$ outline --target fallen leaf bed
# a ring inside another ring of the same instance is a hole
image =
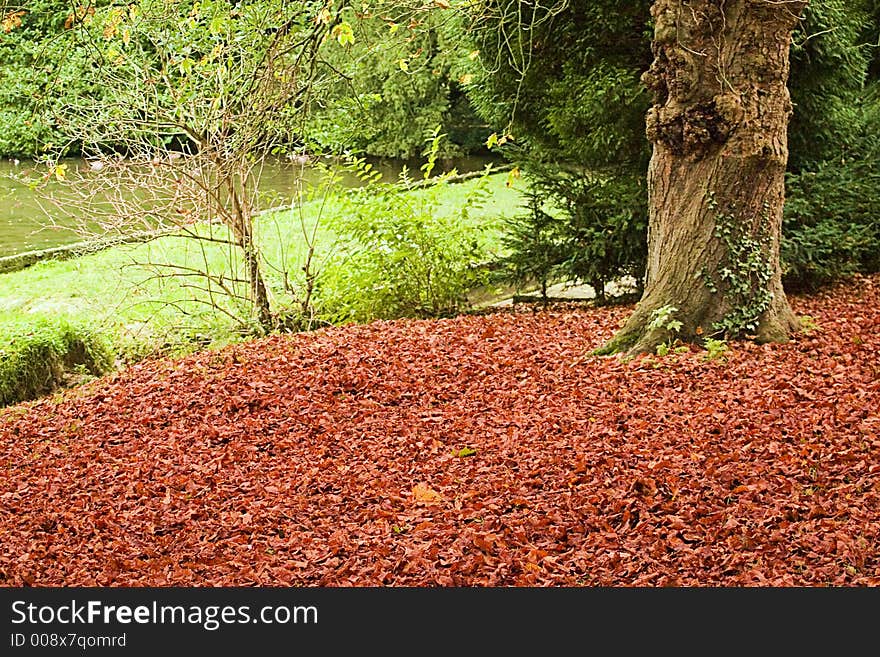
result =
[[[435,321],[379,322],[276,337],[174,360],[152,360],[53,398],[0,410],[0,586],[660,586],[871,586],[880,581],[880,277],[861,277],[818,295],[791,298],[797,313],[811,316],[818,327],[785,345],[734,344],[723,357],[706,361],[704,351],[630,360],[588,354],[610,336],[632,308],[595,309],[569,306],[536,313],[531,307]]]

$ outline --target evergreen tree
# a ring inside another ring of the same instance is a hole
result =
[[[621,226],[628,235],[642,234],[636,242],[626,241],[628,266],[643,270],[646,245],[647,187],[638,185],[646,175],[650,146],[644,131],[649,99],[639,79],[651,61],[650,2],[621,3],[589,0],[526,7],[517,0],[494,0],[482,4],[481,17],[468,30],[480,50],[482,80],[469,91],[478,112],[512,136],[516,147],[506,146],[509,156],[519,161],[525,173],[548,191],[547,201],[556,208],[559,222],[575,231],[576,216],[588,216],[590,212],[565,212],[574,201],[596,208],[598,200],[582,193],[575,201],[574,182],[562,186],[556,182],[586,177],[616,180],[618,188],[628,185],[619,202],[629,204],[630,221]],[[837,184],[861,174],[852,167],[871,169],[880,163],[871,145],[878,128],[877,95],[871,93],[870,76],[877,76],[876,49],[864,44],[876,43],[880,12],[877,1],[812,0],[793,33],[790,84],[794,112],[789,128],[791,188],[796,195],[806,188],[795,177],[823,166],[825,178],[841,169]],[[786,234],[796,235],[801,245],[817,243],[827,232],[810,233],[820,219],[826,199],[800,200],[797,211],[786,214]],[[787,280],[812,269],[802,267],[811,256],[802,249],[785,248]],[[869,267],[867,260],[851,260],[865,250],[861,247],[828,256],[848,261],[835,264],[839,272]],[[839,215],[868,217],[859,198],[837,196]],[[605,249],[613,247],[606,231],[592,232]],[[839,236],[851,226],[837,223],[834,229]],[[612,215],[622,216],[624,207],[609,208]],[[876,158],[863,166],[857,159]],[[837,170],[826,163],[838,161]]]

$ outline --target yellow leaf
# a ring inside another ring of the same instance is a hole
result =
[[[66,176],[67,165],[62,163],[55,166],[53,172],[56,179],[60,181],[64,180]]]
[[[473,50],[468,54],[468,58],[471,60],[475,60],[479,55],[480,54],[480,50]]]
[[[498,137],[497,133],[492,133],[487,139],[486,143],[486,147],[491,149],[493,147],[498,144]]]
[[[404,58],[403,58],[399,60],[399,66],[402,71],[407,72],[409,71],[408,61]]]
[[[425,484],[419,482],[411,491],[416,502],[427,504],[432,504],[441,502],[443,499],[441,495]]]
[[[392,34],[396,33],[399,29],[399,24],[392,22],[390,23],[389,24],[389,33]]]
[[[340,45],[344,46],[355,43],[355,37],[351,25],[347,22],[343,21],[335,26],[332,31],[333,36],[335,37]]]
[[[21,17],[25,15],[27,12],[23,10],[11,12],[3,16],[0,20],[0,24],[4,33],[9,33],[14,29],[22,25]]]
[[[473,79],[473,75],[468,73],[464,74],[459,77],[458,82],[463,85],[466,85],[471,83]]]
[[[324,7],[319,13],[316,21],[324,24],[325,25],[329,25],[333,20],[333,16],[331,12],[328,7]]]
[[[514,180],[521,177],[521,173],[519,167],[514,167],[508,174],[506,185],[508,187],[512,187]]]

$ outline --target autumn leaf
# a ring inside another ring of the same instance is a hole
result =
[[[343,21],[335,26],[332,31],[332,35],[337,39],[338,43],[342,46],[350,45],[355,43],[355,39],[352,27],[348,22]]]
[[[28,13],[24,10],[19,10],[5,14],[0,21],[0,29],[2,29],[4,33],[8,33],[22,25],[22,17]]]
[[[492,133],[488,138],[486,142],[486,146],[491,149],[495,146],[501,146],[505,145],[508,141],[512,141],[513,137],[508,133],[504,133],[500,135],[496,133]]]
[[[316,23],[321,24],[328,25],[333,22],[333,14],[328,6],[324,6],[319,12],[315,20]]]
[[[106,22],[102,31],[102,35],[105,40],[112,40],[116,35],[120,24],[124,17],[123,9],[117,8],[112,10]]]
[[[417,502],[427,504],[435,504],[441,502],[443,499],[439,493],[430,488],[427,484],[420,483],[412,488],[412,495]]]

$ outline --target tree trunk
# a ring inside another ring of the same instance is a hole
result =
[[[798,324],[782,289],[779,252],[784,196],[784,176],[788,160],[787,127],[792,108],[787,87],[791,34],[807,2],[803,0],[656,0],[651,9],[655,20],[654,63],[642,79],[654,95],[654,105],[647,115],[647,134],[654,147],[648,175],[649,193],[648,263],[643,297],[625,326],[600,353],[626,351],[632,354],[653,351],[658,344],[677,339],[698,342],[707,337],[753,336],[760,341],[785,341]]]
[[[253,237],[253,213],[249,204],[242,200],[248,198],[246,181],[248,176],[239,172],[237,176],[233,174],[227,174],[226,182],[231,208],[231,228],[244,257],[249,285],[250,301],[260,327],[267,332],[275,328],[275,322],[267,289],[262,273],[259,251]],[[241,180],[240,187],[236,187],[236,176]]]
[[[275,321],[271,310],[271,306],[266,286],[262,274],[258,253],[251,234],[249,232],[246,239],[241,246],[244,254],[250,286],[251,301],[259,323],[262,329],[269,333],[274,327]]]

